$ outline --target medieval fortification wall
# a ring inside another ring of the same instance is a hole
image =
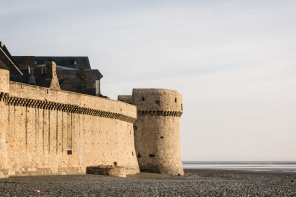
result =
[[[132,95],[122,95],[118,97],[119,100],[136,105],[137,107],[138,118],[134,124],[135,138],[135,145],[139,164],[141,171],[156,172],[167,174],[180,175],[184,175],[182,164],[180,146],[180,125],[179,121],[183,111],[181,94],[174,90],[160,89],[134,89]]]
[[[6,177],[14,175],[66,174],[81,173],[85,173],[86,167],[96,165],[116,165],[126,168],[127,175],[139,172],[139,168],[136,155],[134,143],[134,135],[133,124],[136,120],[137,116],[137,111],[135,106],[125,103],[108,99],[85,95],[72,92],[63,91],[9,81],[9,70],[0,69],[0,177]]]

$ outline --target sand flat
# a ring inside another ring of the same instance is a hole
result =
[[[13,177],[6,179],[0,179],[0,196],[32,196],[36,195],[41,196],[296,196],[296,173],[292,172],[288,172],[245,171],[231,170],[185,169],[185,176],[172,176],[146,173],[142,173],[135,175],[130,175],[126,178],[122,178],[96,175],[73,175],[18,177]],[[33,190],[40,190],[40,193],[37,193]]]

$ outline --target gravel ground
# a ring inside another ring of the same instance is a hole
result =
[[[258,172],[244,171],[222,170],[191,170],[189,169],[185,171],[185,176],[166,176],[157,174],[143,173],[136,175],[129,176],[128,178],[122,178],[94,175],[78,175],[56,176],[13,177],[6,179],[0,179],[0,196],[92,196],[278,196],[296,196],[296,172],[291,172],[287,173],[281,172]],[[40,190],[40,193],[33,191]]]

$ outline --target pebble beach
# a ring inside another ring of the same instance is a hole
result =
[[[107,176],[93,175],[38,176],[26,177],[13,177],[5,179],[0,179],[0,196],[92,196],[278,196],[296,196],[296,172],[270,172],[250,171],[228,170],[192,169],[185,169],[185,176],[172,176],[149,173],[142,173],[134,175],[130,175],[126,178],[111,177]]]

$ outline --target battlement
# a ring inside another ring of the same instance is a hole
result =
[[[132,103],[137,106],[137,110],[140,111],[167,111],[178,112],[182,113],[183,109],[182,102],[182,96],[179,92],[175,90],[161,89],[133,89],[132,98]]]
[[[137,107],[130,105],[110,99],[99,97],[83,94],[67,91],[59,90],[55,90],[48,88],[20,83],[19,82],[9,81],[9,96],[5,100],[7,104],[16,105],[20,106],[37,107],[49,109],[58,110],[75,113],[92,115],[114,119],[119,119],[133,123],[137,117],[135,112]]]

